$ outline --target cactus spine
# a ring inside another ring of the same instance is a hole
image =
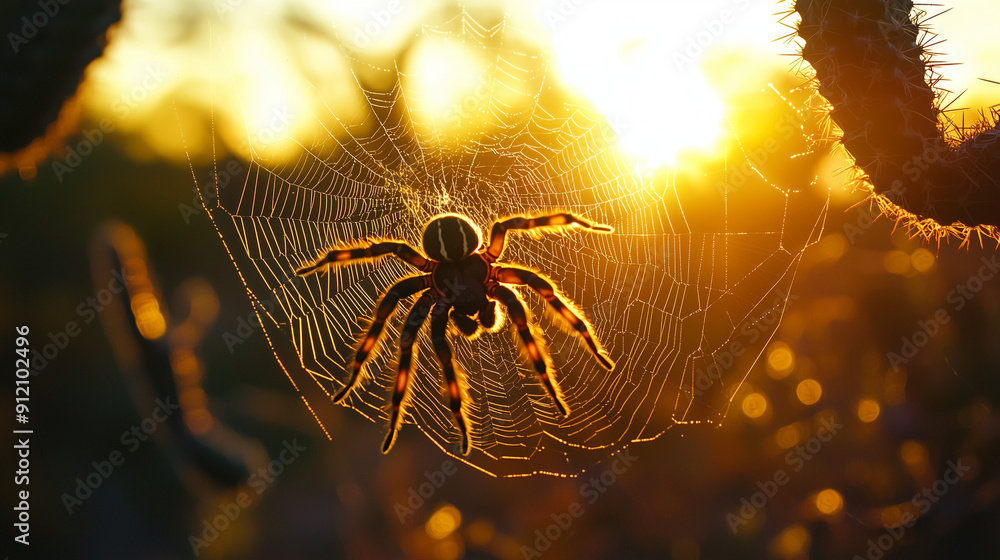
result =
[[[797,31],[804,43],[802,55],[814,68],[820,93],[831,104],[830,117],[844,131],[841,140],[872,189],[883,212],[893,218],[908,220],[924,238],[968,237],[979,234],[997,239],[1000,226],[1000,126],[995,110],[991,115],[994,123],[967,130],[956,126],[943,116],[934,86],[939,78],[924,48],[931,35],[924,27],[910,0],[795,0],[794,9],[802,17]]]

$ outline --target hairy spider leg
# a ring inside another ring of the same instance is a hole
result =
[[[495,297],[505,306],[510,317],[518,332],[529,357],[533,363],[538,376],[547,392],[554,402],[561,416],[566,417],[569,413],[568,407],[559,396],[557,384],[549,372],[543,351],[539,346],[532,335],[526,310],[519,296],[511,290],[501,285],[493,287],[491,295]]]
[[[529,270],[513,267],[498,267],[498,281],[512,284],[527,285],[544,298],[557,314],[570,323],[580,337],[584,339],[590,350],[597,360],[607,369],[613,369],[613,363],[605,354],[592,333],[586,320],[578,315],[562,298],[550,279],[541,274]]]
[[[466,423],[462,410],[462,398],[456,375],[453,360],[453,353],[446,336],[448,317],[448,304],[439,303],[435,305],[431,318],[431,336],[434,349],[443,371],[448,395],[450,409],[454,417],[455,422],[461,433],[462,455],[468,455],[470,448],[470,440]]]
[[[571,213],[564,212],[530,218],[519,216],[510,217],[504,220],[495,222],[492,227],[489,245],[486,254],[494,261],[499,258],[503,251],[506,243],[506,235],[509,230],[525,230],[541,228],[562,228],[569,227],[575,224],[598,232],[609,233],[614,229],[610,226],[596,223]]]
[[[478,316],[480,324],[488,331],[493,331],[493,329],[498,328],[497,313],[497,303],[495,300],[489,299],[484,307],[480,311]]]
[[[430,293],[425,293],[415,302],[408,315],[400,337],[400,350],[398,371],[392,396],[389,430],[381,451],[386,454],[391,448],[397,436],[401,414],[401,409],[411,375],[411,368],[413,353],[413,346],[420,328],[424,322],[430,310],[433,299]]]
[[[324,256],[311,265],[300,268],[294,273],[299,276],[304,276],[329,265],[345,264],[351,261],[376,258],[382,256],[391,254],[421,270],[426,272],[430,263],[428,259],[419,254],[413,247],[402,241],[383,241],[364,247],[332,249]]]
[[[453,308],[450,313],[450,317],[461,333],[467,337],[472,337],[479,331],[479,323],[474,319],[466,315],[459,313]]]
[[[475,339],[480,332],[480,326],[483,330],[492,332],[497,326],[497,302],[491,299],[487,299],[487,301],[478,312],[478,320],[467,315],[462,314],[453,308],[450,313],[450,317],[460,332],[465,336],[471,339]]]
[[[374,319],[359,347],[355,354],[354,366],[349,381],[333,398],[333,403],[339,403],[348,395],[358,382],[364,364],[377,343],[388,319],[394,312],[400,300],[430,287],[430,274],[426,274],[406,278],[391,286],[377,306]]]

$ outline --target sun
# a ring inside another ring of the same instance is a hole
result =
[[[648,168],[675,163],[682,152],[688,149],[715,150],[724,134],[726,106],[707,81],[700,64],[702,58],[711,48],[745,39],[756,16],[744,1],[728,4],[658,2],[626,0],[617,2],[597,1],[577,6],[572,13],[563,14],[558,7],[542,10],[542,19],[551,29],[557,69],[563,81],[585,97],[603,112],[617,133],[623,150],[642,161]]]

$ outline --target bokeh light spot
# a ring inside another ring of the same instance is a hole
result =
[[[857,416],[863,423],[870,423],[877,419],[880,413],[880,406],[877,401],[870,399],[863,399],[857,403],[856,412]]]
[[[766,398],[763,394],[754,392],[748,395],[743,399],[742,405],[742,409],[745,415],[750,418],[759,418],[766,412],[768,404]]]
[[[819,245],[818,250],[820,258],[825,261],[834,262],[840,258],[846,251],[848,247],[848,241],[845,235],[839,232],[835,232],[825,236]]]
[[[901,445],[899,451],[899,456],[903,462],[910,466],[919,466],[927,463],[929,455],[927,448],[923,443],[915,440],[908,440]]]
[[[780,533],[773,542],[773,546],[777,555],[786,558],[797,557],[804,553],[811,540],[808,531],[800,525],[793,525]]]
[[[796,389],[796,395],[802,404],[809,405],[816,403],[820,398],[822,394],[822,387],[819,382],[813,379],[807,379],[800,382]]]
[[[435,539],[443,539],[455,531],[461,525],[461,514],[457,508],[451,505],[444,505],[437,510],[428,520],[425,527],[428,536]]]
[[[769,346],[767,357],[767,370],[770,377],[776,380],[784,378],[794,369],[795,361],[794,353],[788,345],[780,341],[776,341]]]
[[[460,542],[455,540],[443,540],[435,543],[433,547],[433,555],[436,560],[457,560],[463,556],[463,548]]]
[[[131,307],[135,318],[136,325],[142,336],[147,339],[152,340],[158,339],[166,333],[166,321],[159,307],[158,299],[150,293],[144,293],[135,294],[131,303]]]
[[[907,273],[911,268],[911,260],[909,255],[902,251],[898,250],[894,250],[887,253],[884,258],[884,266],[887,271],[894,274],[902,275]]]
[[[496,529],[492,522],[485,520],[477,520],[467,526],[466,533],[467,540],[471,544],[479,546],[483,546],[489,543],[496,535]]]
[[[776,443],[783,449],[788,449],[798,444],[801,438],[801,432],[800,427],[796,424],[790,424],[779,429],[775,435]]]
[[[843,499],[840,493],[833,489],[824,489],[815,496],[815,504],[818,511],[825,515],[834,515],[843,510]]]
[[[924,273],[932,271],[935,267],[936,259],[932,252],[924,248],[919,248],[911,254],[911,265],[918,271]]]

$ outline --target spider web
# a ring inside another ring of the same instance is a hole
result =
[[[422,224],[440,212],[460,212],[486,230],[499,216],[567,210],[615,228],[611,235],[575,230],[563,235],[511,233],[502,261],[530,266],[548,274],[585,313],[616,365],[613,371],[603,369],[572,332],[546,311],[543,299],[521,288],[571,412],[561,421],[508,327],[471,341],[455,334],[449,336],[462,377],[473,448],[466,458],[457,453],[458,434],[442,390],[442,375],[424,325],[416,345],[415,368],[400,430],[401,441],[413,437],[417,428],[445,452],[495,476],[572,475],[634,442],[653,439],[679,423],[720,423],[784,313],[795,271],[804,249],[819,238],[827,206],[770,182],[743,152],[732,156],[752,169],[751,180],[737,190],[729,185],[733,164],[709,177],[681,178],[664,169],[648,170],[617,149],[617,134],[609,119],[559,87],[546,57],[506,19],[484,26],[463,11],[442,24],[424,26],[419,37],[457,41],[491,61],[477,93],[460,101],[449,123],[420,108],[428,96],[395,59],[382,65],[349,51],[356,87],[366,103],[360,115],[329,110],[312,113],[325,132],[309,142],[296,142],[300,153],[291,159],[273,158],[251,145],[246,179],[204,202],[242,278],[278,360],[317,419],[346,380],[355,349],[383,292],[414,269],[389,256],[298,279],[292,271],[334,246],[375,238],[400,238],[418,248]],[[346,405],[386,428],[402,319],[415,298],[402,301]]]

